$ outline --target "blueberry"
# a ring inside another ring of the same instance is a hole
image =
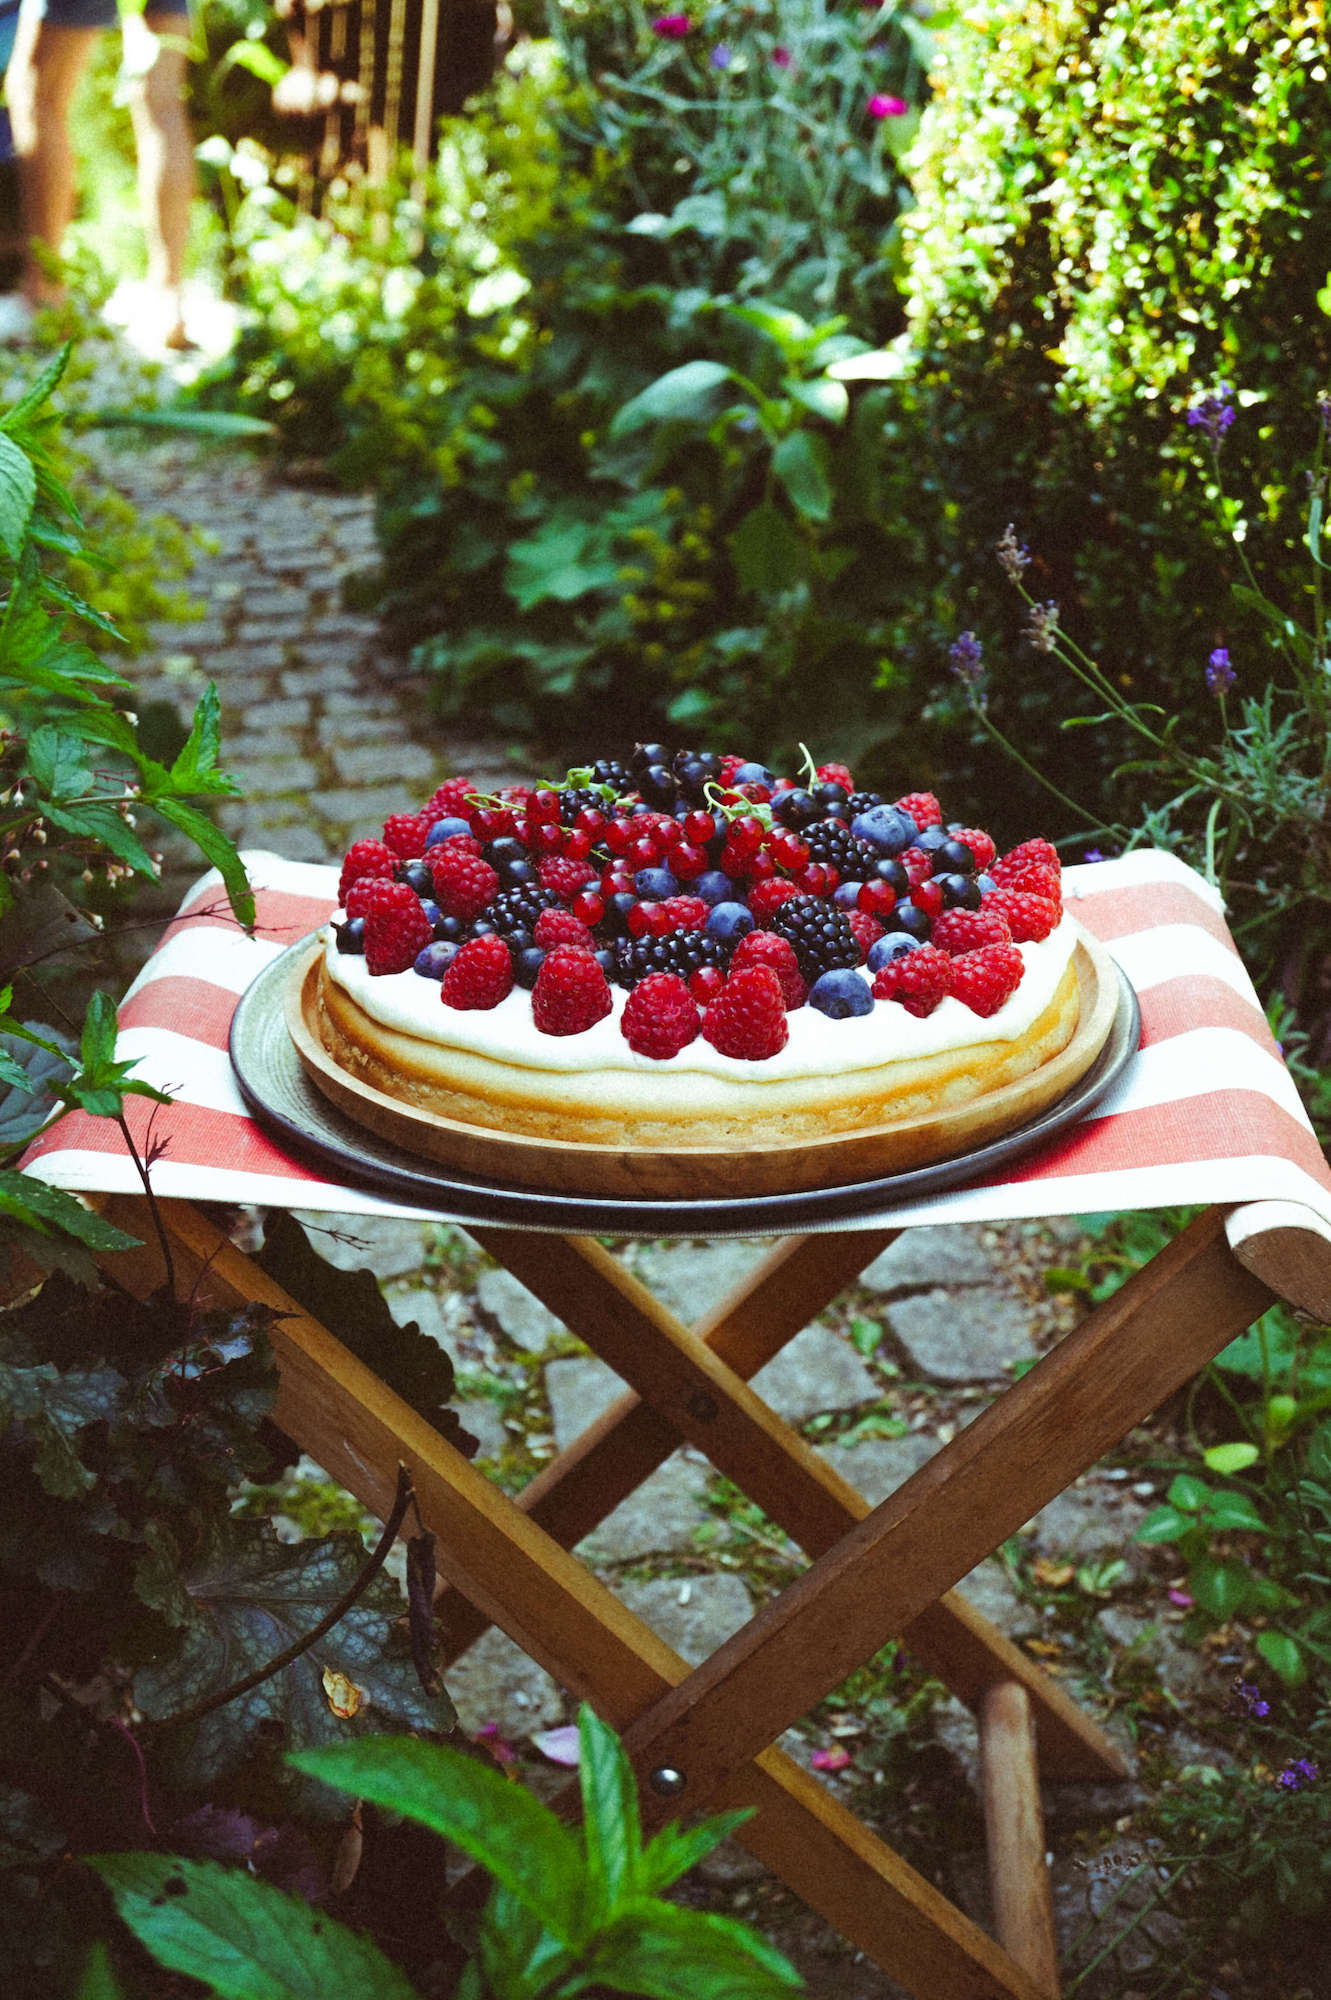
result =
[[[897,904],[892,913],[892,921],[896,931],[905,933],[920,941],[927,940],[931,933],[931,921],[927,914],[908,899]]]
[[[867,965],[870,971],[876,972],[886,964],[893,962],[919,947],[920,939],[903,930],[894,930],[875,940],[867,955]]]
[[[497,836],[483,847],[483,856],[500,872],[508,862],[529,859],[529,852],[524,842],[515,835],[507,834]]]
[[[615,973],[617,963],[617,955],[612,947],[603,946],[596,949],[593,955],[609,981]]]
[[[396,872],[398,880],[411,888],[416,895],[421,897],[432,896],[434,892],[434,883],[432,874],[429,868],[422,860],[412,860],[399,867]]]
[[[630,768],[635,774],[652,765],[668,766],[670,760],[670,752],[666,746],[658,743],[637,743],[630,759]]]
[[[502,887],[519,887],[536,884],[539,878],[536,864],[526,857],[517,857],[498,865],[497,869]]]
[[[934,868],[936,873],[942,869],[948,872],[972,875],[977,871],[974,852],[961,841],[949,838],[938,846],[935,852]]]
[[[348,920],[335,928],[335,941],[339,952],[350,955],[363,954],[365,921],[362,916]]]
[[[734,786],[749,784],[760,784],[771,790],[776,782],[774,774],[765,766],[755,761],[747,761],[737,767],[730,782]]]
[[[668,811],[672,809],[678,792],[678,784],[674,775],[664,762],[650,764],[637,774],[637,783],[642,799],[655,809]]]
[[[857,907],[858,897],[863,884],[858,881],[849,880],[839,884],[833,894],[832,901],[837,906],[849,910]]]
[[[777,795],[772,804],[773,815],[785,826],[798,831],[808,826],[821,817],[821,812],[817,801],[807,789],[795,788]]]
[[[883,856],[895,856],[918,841],[916,823],[908,814],[891,805],[878,805],[858,814],[851,822],[851,834],[865,842]]]
[[[516,985],[527,990],[534,988],[539,971],[545,957],[545,951],[529,942],[526,946],[513,951],[514,980]]]
[[[436,941],[425,946],[415,959],[413,970],[425,978],[440,981],[460,948],[459,943]]]
[[[421,909],[433,927],[437,926],[443,915],[441,907],[432,897],[422,896],[421,901]]]
[[[734,885],[730,877],[722,869],[706,870],[690,884],[690,893],[698,896],[710,906],[733,900]]]
[[[863,1015],[872,1011],[875,1004],[870,986],[858,972],[850,969],[838,968],[824,973],[812,984],[808,996],[808,1003],[834,1020]]]
[[[637,906],[640,898],[631,891],[618,891],[607,899],[603,920],[611,936],[622,937],[628,935],[627,918],[629,910]]]
[[[651,867],[638,870],[633,877],[635,888],[640,898],[652,901],[661,901],[677,895],[680,891],[679,881],[670,870],[660,867]]]
[[[985,872],[976,877],[976,882],[981,891],[982,895],[990,893],[997,889],[998,885],[994,878],[989,873]]]
[[[755,928],[755,919],[748,906],[736,900],[718,902],[712,909],[704,926],[704,935],[718,939],[723,943],[736,943]]]
[[[834,781],[821,781],[812,788],[812,795],[819,806],[822,817],[841,817],[850,795],[842,785]]]
[[[468,924],[462,919],[454,915],[441,914],[434,924],[434,937],[437,942],[459,944],[471,933]]]
[[[926,854],[933,854],[948,842],[949,837],[946,830],[943,826],[935,824],[919,831],[913,844]]]
[[[979,910],[982,893],[977,880],[971,875],[952,872],[935,875],[934,880],[942,892],[945,906]]]
[[[427,833],[425,843],[426,848],[439,844],[457,835],[470,833],[470,826],[466,819],[450,815],[434,822]]]

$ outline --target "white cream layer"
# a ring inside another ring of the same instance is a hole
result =
[[[1076,926],[1067,917],[1046,941],[1019,945],[1025,969],[1019,988],[996,1014],[983,1020],[956,998],[948,997],[926,1018],[916,1018],[895,1001],[878,1001],[869,1014],[835,1021],[806,1005],[787,1014],[789,1038],[785,1048],[761,1062],[722,1056],[700,1036],[675,1056],[659,1061],[633,1052],[618,1027],[628,995],[624,989],[612,985],[613,1012],[581,1034],[561,1038],[541,1033],[534,1024],[530,992],[516,988],[492,1010],[459,1010],[443,1004],[439,985],[412,972],[371,977],[362,956],[338,953],[330,925],[324,930],[327,974],[369,1015],[384,1026],[434,1044],[471,1051],[523,1068],[570,1073],[612,1070],[657,1074],[692,1072],[721,1077],[823,1077],[991,1041],[1015,1041],[1030,1028],[1051,1001],[1077,941]]]

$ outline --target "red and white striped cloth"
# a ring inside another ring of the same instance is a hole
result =
[[[854,1226],[985,1220],[1276,1198],[1301,1202],[1331,1221],[1331,1175],[1224,921],[1219,898],[1198,875],[1168,853],[1145,851],[1064,872],[1069,910],[1123,965],[1143,1010],[1140,1051],[1094,1114],[1047,1147],[989,1179],[854,1219]],[[162,1196],[377,1215],[421,1215],[421,1208],[331,1180],[281,1149],[248,1115],[226,1053],[229,1024],[238,997],[266,964],[324,920],[335,903],[337,870],[255,852],[245,857],[257,895],[258,928],[251,939],[235,924],[215,873],[195,886],[121,1006],[118,1056],[138,1058],[135,1075],[174,1093],[169,1108],[127,1099],[128,1120],[141,1147],[152,1123],[154,1186]],[[114,1123],[73,1113],[33,1143],[22,1165],[54,1185],[75,1191],[138,1192],[139,1181]]]

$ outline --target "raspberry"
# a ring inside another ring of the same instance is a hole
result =
[[[448,817],[468,817],[467,808],[477,797],[476,786],[470,778],[456,777],[445,781],[434,793],[424,809],[432,824],[438,819]]]
[[[366,876],[390,877],[398,857],[381,841],[374,839],[362,839],[352,844],[345,857],[339,881],[338,902],[345,907],[346,893],[353,882]]]
[[[856,909],[848,911],[848,919],[853,934],[860,947],[860,963],[864,962],[871,947],[885,932],[885,925],[869,912]]]
[[[795,950],[789,941],[770,932],[755,930],[741,939],[732,957],[731,972],[756,964],[768,966],[777,975],[786,1011],[802,1006],[807,996],[808,987],[801,974]]]
[[[699,1009],[684,979],[669,973],[654,973],[644,978],[629,995],[620,1023],[621,1032],[634,1052],[656,1060],[665,1060],[677,1053],[696,1038],[702,1024]]]
[[[444,1004],[463,1010],[487,1010],[497,1006],[513,987],[513,970],[511,957],[504,942],[496,934],[486,934],[463,944],[446,971],[441,986],[441,997]]]
[[[958,907],[946,908],[933,923],[931,937],[933,942],[951,955],[955,956],[989,944],[1010,942],[1013,936],[1001,903],[994,900],[1002,892],[994,892],[984,898],[981,910],[973,911]]]
[[[770,878],[755,884],[748,898],[749,907],[759,925],[787,900],[803,893],[793,881]]]
[[[383,837],[385,845],[400,859],[416,859],[424,853],[426,836],[435,816],[422,812],[412,814],[393,814],[384,822]]]
[[[985,871],[994,860],[997,850],[992,837],[983,829],[961,828],[949,837],[967,846],[975,857],[977,871]]]
[[[1001,888],[1044,898],[1057,903],[1061,902],[1061,872],[1057,869],[1043,865],[1031,864],[1015,869],[1008,869],[993,878]]]
[[[1040,941],[1049,936],[1060,921],[1061,909],[1058,901],[1008,887],[1004,887],[988,893],[983,897],[981,915],[992,913],[1000,915],[1015,942]]]
[[[844,764],[834,762],[820,765],[815,769],[818,781],[840,784],[849,794],[853,794],[855,787],[851,773]]]
[[[986,1018],[997,1012],[1019,985],[1023,972],[1023,961],[1015,944],[996,943],[965,953],[951,962],[951,992],[976,1014]]]
[[[588,927],[568,910],[553,907],[542,910],[537,918],[534,931],[534,942],[543,949],[549,949],[558,944],[578,945],[586,949],[591,949],[591,933]]]
[[[785,1046],[789,1035],[780,980],[768,965],[753,965],[732,973],[718,996],[707,1007],[703,1017],[702,1035],[719,1053],[742,1060],[757,1061],[768,1059]]]
[[[589,884],[597,881],[598,871],[585,861],[578,861],[562,856],[550,856],[541,860],[538,867],[538,877],[542,887],[554,890],[565,902],[569,901]]]
[[[664,899],[655,907],[668,916],[667,929],[673,931],[701,930],[705,925],[710,909],[701,897],[682,895]]]
[[[1050,867],[1057,873],[1062,869],[1057,851],[1052,844],[1042,837],[1036,836],[1021,843],[1002,857],[991,871],[999,882],[1005,881],[1008,874],[1030,866]]]
[[[408,903],[389,904],[386,898],[370,909],[365,918],[364,943],[367,969],[373,977],[407,971],[413,964],[418,954],[432,939],[433,927],[419,900],[407,889]],[[384,885],[398,889],[404,885]]]
[[[894,802],[898,808],[910,816],[922,832],[927,826],[942,824],[942,812],[938,800],[932,793],[922,792],[905,795]]]
[[[590,949],[561,943],[547,953],[538,972],[532,998],[532,1016],[538,1031],[557,1037],[581,1033],[611,1012],[613,1002],[604,972]]]
[[[909,886],[912,891],[932,876],[932,857],[919,848],[909,847],[897,858],[907,875]]]
[[[499,889],[500,879],[497,872],[483,857],[471,854],[450,841],[429,849],[425,859],[433,880],[436,898],[445,914],[470,922],[486,907]]]
[[[367,875],[359,878],[348,887],[343,898],[343,905],[349,918],[365,917],[374,905],[379,891],[386,888],[403,892],[414,899],[414,893],[406,885],[396,883],[386,876]]]
[[[872,988],[875,999],[899,1001],[908,1012],[919,1018],[927,1017],[950,992],[953,962],[943,950],[930,943],[922,945],[885,965],[877,972]]]

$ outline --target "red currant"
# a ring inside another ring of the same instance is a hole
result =
[[[604,832],[608,824],[608,816],[598,807],[584,807],[575,815],[574,826],[578,831],[585,832],[593,841]]]
[[[687,841],[698,846],[703,846],[715,836],[717,829],[716,818],[712,813],[699,809],[688,813],[683,820],[682,825]]]
[[[690,993],[699,1004],[705,1006],[720,993],[725,983],[725,978],[720,966],[705,964],[696,969],[690,976],[687,982]]]
[[[560,824],[546,820],[534,820],[529,823],[528,843],[533,852],[544,856],[555,855],[563,852],[564,830]]]
[[[627,851],[626,858],[634,870],[650,868],[659,865],[661,858],[661,850],[655,838],[647,835],[634,840]]]
[[[752,880],[756,882],[769,879],[775,875],[777,865],[773,856],[765,849],[761,849],[750,857],[748,864],[748,872]]]
[[[560,802],[558,793],[551,789],[538,789],[532,793],[529,811],[531,816],[537,820],[558,825],[560,818]]]
[[[591,853],[592,843],[591,835],[586,831],[575,827],[564,830],[562,853],[567,858],[580,861],[586,861]]]
[[[693,880],[708,868],[708,857],[704,848],[686,841],[673,848],[670,855],[670,869],[681,882]]]
[[[636,827],[627,818],[615,818],[604,829],[603,842],[608,851],[613,855],[624,855],[637,836]]]
[[[572,914],[591,929],[602,920],[605,912],[605,897],[593,889],[587,888],[574,897],[570,906]]]
[[[749,855],[757,852],[765,837],[765,829],[761,820],[752,815],[746,815],[731,821],[727,831],[727,846],[739,854]]]
[[[518,816],[506,808],[492,807],[481,807],[472,814],[469,822],[476,837],[484,842],[515,832],[518,827]]]
[[[811,862],[793,878],[804,893],[820,897],[830,896],[837,883],[837,871],[827,863]]]
[[[941,887],[936,881],[928,880],[912,885],[911,900],[915,907],[922,910],[931,920],[937,918],[944,908],[944,893]]]
[[[890,914],[896,903],[896,893],[891,884],[884,880],[874,878],[862,883],[856,901],[856,907],[874,917],[880,918]]]

